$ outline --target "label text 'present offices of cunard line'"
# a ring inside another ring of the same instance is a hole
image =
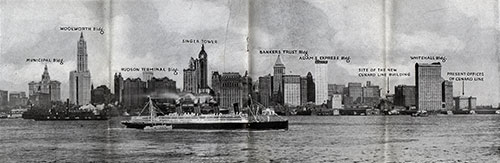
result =
[[[449,80],[452,81],[484,81],[485,72],[484,74],[484,72],[464,71],[450,71],[445,74],[447,75]]]

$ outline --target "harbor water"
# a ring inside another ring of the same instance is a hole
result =
[[[237,130],[233,131],[187,130],[141,130],[124,128],[119,122],[125,118],[113,118],[107,121],[37,121],[18,119],[0,119],[0,162],[498,162],[500,158],[500,115],[458,115],[450,116],[432,115],[427,117],[393,116],[289,116],[289,131],[257,131]]]

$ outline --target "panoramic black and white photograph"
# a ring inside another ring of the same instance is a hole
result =
[[[20,0],[0,0],[0,162],[489,162],[500,162],[500,4],[497,0],[226,0]]]

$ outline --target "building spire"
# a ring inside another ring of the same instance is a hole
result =
[[[83,39],[83,32],[81,32],[80,40],[81,39]]]
[[[278,55],[278,56],[275,63],[275,67],[284,67],[284,65],[280,57],[280,55]]]
[[[45,64],[44,71],[42,75],[42,81],[50,81],[50,78],[48,70],[47,64]]]
[[[198,58],[201,59],[206,59],[207,58],[207,54],[204,49],[204,44],[202,44],[201,51],[200,50]]]

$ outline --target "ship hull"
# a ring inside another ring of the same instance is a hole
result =
[[[240,129],[261,130],[271,130],[288,129],[288,121],[283,121],[261,122],[243,122],[221,123],[181,123],[167,124],[163,123],[145,122],[128,122],[126,121],[121,123],[129,128],[143,129],[148,126],[151,127],[155,126],[162,125],[172,126],[172,129],[186,129],[209,130],[235,130]]]

